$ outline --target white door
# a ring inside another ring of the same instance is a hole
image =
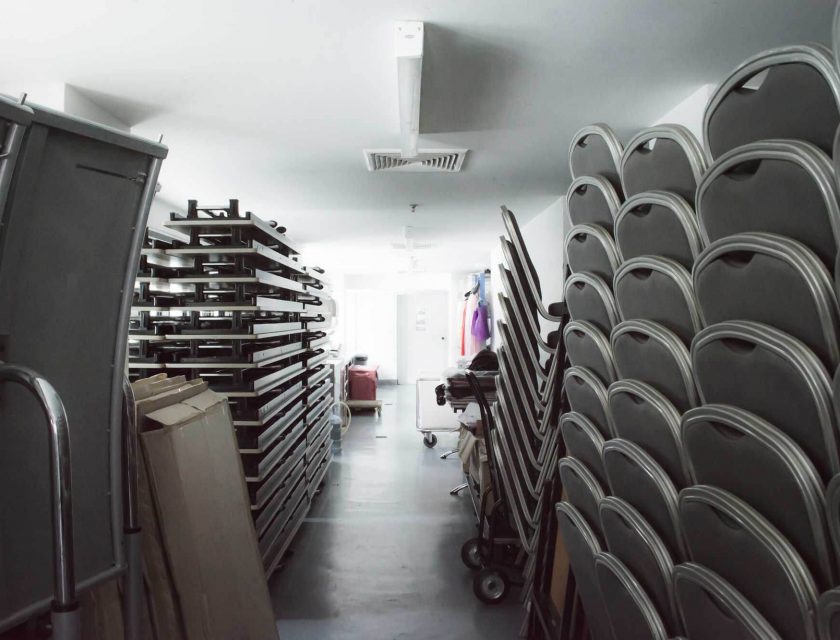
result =
[[[397,354],[399,384],[414,384],[421,372],[438,375],[447,367],[449,314],[448,293],[444,291],[423,291],[398,295],[397,307]]]

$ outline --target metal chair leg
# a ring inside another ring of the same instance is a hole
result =
[[[453,455],[458,453],[458,449],[454,449],[446,452],[440,455],[440,459],[445,460],[449,457]]]
[[[467,482],[466,482],[457,486],[450,490],[449,494],[453,496],[458,495],[458,494],[469,486]]]

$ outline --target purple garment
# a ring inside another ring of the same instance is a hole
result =
[[[488,317],[488,309],[487,305],[479,305],[474,312],[471,323],[471,333],[476,344],[483,346],[490,337]]]

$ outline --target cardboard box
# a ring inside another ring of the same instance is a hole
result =
[[[158,379],[134,390],[139,395],[157,393],[138,401],[138,413],[142,413],[140,437],[148,482],[153,496],[160,536],[180,611],[187,640],[265,640],[277,638],[276,626],[250,513],[246,486],[227,402],[202,384],[170,384]]]

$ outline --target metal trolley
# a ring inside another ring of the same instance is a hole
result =
[[[426,447],[434,448],[439,440],[435,434],[443,432],[448,433],[460,431],[460,424],[454,419],[452,410],[446,405],[442,406],[438,405],[436,400],[435,387],[441,383],[440,376],[422,373],[417,377],[416,388],[416,430],[423,435],[423,441]]]

